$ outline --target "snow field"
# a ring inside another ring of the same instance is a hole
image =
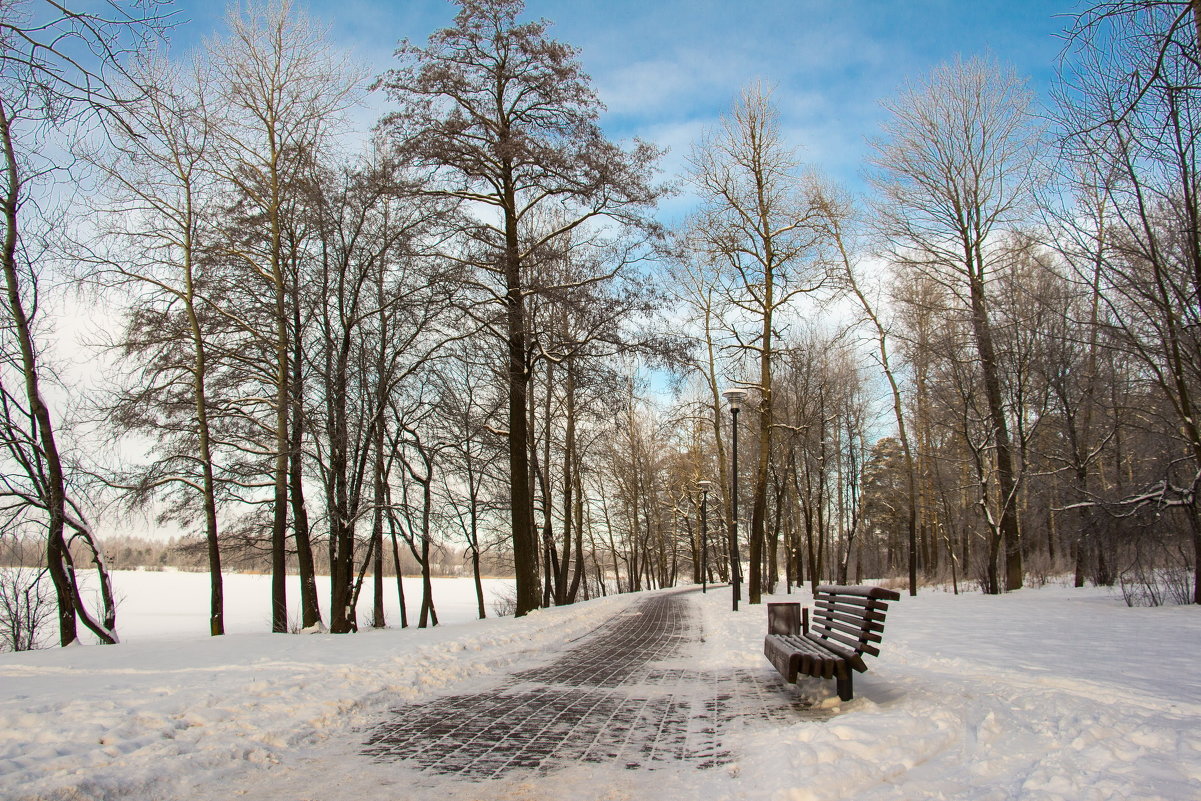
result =
[[[123,612],[130,627],[125,644],[0,655],[0,799],[321,799],[625,799],[872,800],[1179,801],[1201,798],[1201,607],[1129,609],[1105,590],[1049,587],[990,597],[927,591],[891,606],[879,659],[869,659],[869,672],[855,676],[856,700],[840,705],[831,682],[808,680],[795,691],[816,700],[817,711],[780,726],[737,728],[725,744],[735,755],[734,763],[703,772],[690,765],[629,772],[620,765],[577,765],[547,776],[519,775],[483,786],[419,773],[400,763],[372,763],[357,754],[368,729],[397,704],[490,686],[508,673],[549,662],[555,651],[628,607],[634,596],[618,596],[514,619],[475,621],[470,580],[456,590],[447,586],[444,620],[453,619],[451,595],[466,597],[464,622],[431,630],[389,629],[350,635],[283,636],[263,633],[184,637],[161,619],[139,630],[132,593]],[[767,611],[744,603],[737,614],[730,612],[728,587],[687,596],[695,603],[703,641],[673,663],[704,671],[773,671],[761,653]],[[255,577],[256,609],[264,608],[267,577]],[[770,599],[808,601],[807,593]]]

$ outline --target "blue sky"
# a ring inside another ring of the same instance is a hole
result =
[[[907,79],[919,79],[938,63],[960,55],[988,54],[1030,78],[1032,88],[1044,98],[1062,42],[1056,38],[1078,6],[1073,0],[714,0],[527,0],[526,16],[552,20],[552,35],[581,49],[581,60],[609,109],[602,122],[612,137],[641,136],[671,149],[663,165],[670,174],[678,171],[691,143],[729,107],[742,87],[758,79],[773,87],[786,134],[806,162],[838,180],[856,188],[868,137],[873,136],[882,116],[879,101],[894,95]],[[445,0],[296,0],[314,18],[330,26],[330,37],[375,75],[390,67],[395,42],[405,37],[421,43],[432,30],[449,24],[457,8]],[[220,29],[225,3],[208,0],[176,0],[182,16],[193,20],[174,33],[176,45],[185,47]],[[372,104],[386,109],[386,100],[377,96]]]

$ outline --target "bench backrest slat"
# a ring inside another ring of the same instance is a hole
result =
[[[857,653],[868,651],[868,646],[862,641],[854,636],[849,636],[821,626],[817,626],[810,629],[810,633],[828,642],[832,641],[840,643]]]
[[[820,627],[827,628],[833,631],[837,631],[856,639],[870,635],[873,633],[861,623],[848,623],[829,616],[822,616],[816,620],[814,627]]]
[[[864,627],[870,630],[881,631],[883,627],[885,615],[872,610],[865,610],[866,613],[855,614],[847,612],[839,607],[832,610],[826,608],[823,617],[847,623],[855,626]]]
[[[840,595],[842,594],[831,594],[832,599],[831,603],[835,601],[840,604],[851,607],[866,608],[874,603],[873,599],[867,597]]]
[[[818,608],[844,612],[870,619],[883,619],[887,610],[888,605],[883,602],[872,602],[862,605],[843,603],[841,599],[831,599],[819,596],[815,603]]]
[[[864,598],[875,601],[889,600],[894,601],[899,601],[901,596],[898,592],[880,587],[868,585],[819,585],[817,589],[820,592],[835,593],[842,596]]]
[[[827,621],[823,620],[814,625],[814,629],[821,628],[840,633],[851,638],[856,642],[872,642],[877,643],[882,642],[882,633],[835,621]]]
[[[824,585],[818,587],[815,593],[815,606],[810,633],[811,638],[825,643],[838,650],[851,649],[856,657],[861,654],[879,656],[879,650],[872,644],[882,642],[881,634],[889,601],[896,601],[901,598],[898,592],[877,587],[865,586],[848,587]]]

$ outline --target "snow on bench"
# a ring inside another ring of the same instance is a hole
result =
[[[867,670],[862,655],[878,656],[888,604],[900,600],[899,593],[878,587],[822,585],[814,593],[813,625],[809,624],[809,610],[798,603],[768,603],[768,631],[763,652],[788,683],[795,683],[799,675],[836,680],[839,697],[846,702],[853,698],[852,668],[860,673]]]

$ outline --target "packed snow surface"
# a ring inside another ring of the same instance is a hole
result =
[[[839,705],[830,681],[780,689],[782,704],[796,691],[818,698],[818,711],[775,726],[746,728],[731,734],[732,762],[706,771],[689,764],[655,770],[626,770],[622,765],[590,764],[482,783],[419,773],[405,762],[372,762],[360,753],[370,729],[399,705],[493,686],[514,671],[535,667],[639,601],[628,594],[510,619],[475,620],[474,588],[469,580],[444,580],[434,590],[443,625],[435,629],[370,629],[354,635],[274,635],[266,633],[267,577],[232,577],[230,631],[224,638],[205,637],[205,583],[185,574],[118,575],[124,644],[0,654],[0,798],[7,799],[502,799],[919,799],[1100,801],[1104,799],[1201,799],[1201,607],[1128,608],[1107,590],[1046,587],[995,597],[927,591],[890,609],[881,656],[855,681],[856,700]],[[773,670],[761,654],[766,612],[757,605],[730,612],[728,587],[687,595],[702,625],[688,660],[696,670]],[[419,599],[419,586],[406,584],[411,610]],[[808,600],[806,593],[771,600]]]

